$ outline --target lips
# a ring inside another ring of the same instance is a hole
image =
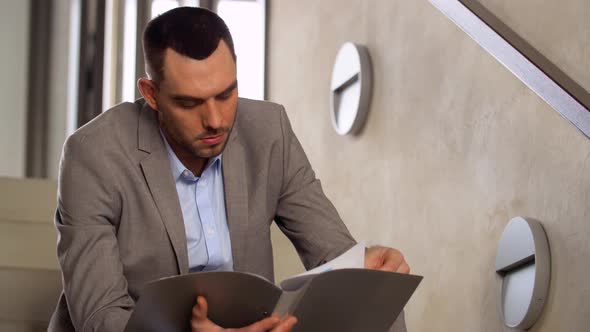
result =
[[[225,134],[219,134],[221,135],[205,137],[200,139],[204,144],[209,145],[215,145],[220,143],[223,141]]]

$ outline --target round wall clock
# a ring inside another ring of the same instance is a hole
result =
[[[541,224],[537,220],[514,217],[507,225],[500,240],[496,257],[496,270],[502,278],[501,301],[502,314],[506,325],[512,328],[528,330],[539,318],[547,298],[549,289],[551,269],[550,251],[547,236]]]
[[[347,41],[340,49],[336,57],[332,73],[330,103],[332,122],[337,133],[341,135],[353,134],[357,133],[364,123],[369,109],[372,86],[372,71],[370,58],[367,48],[361,45],[355,44]]]

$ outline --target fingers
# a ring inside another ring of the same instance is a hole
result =
[[[402,265],[407,264],[401,252],[395,249],[387,248],[384,255],[383,265],[378,269],[383,271],[396,272],[399,270]]]
[[[293,328],[297,321],[296,317],[292,316],[286,316],[281,322],[278,326],[274,328],[271,332],[290,332]]]
[[[368,248],[367,248],[365,252],[365,268],[370,269],[378,269],[383,265],[384,259],[385,248],[383,247],[376,246]]]
[[[398,249],[376,246],[368,249],[365,256],[365,268],[393,272],[404,273],[406,274],[410,272],[410,268],[403,255]]]
[[[265,332],[269,331],[279,324],[280,323],[280,319],[276,316],[272,316],[264,319],[248,326],[242,329],[238,329],[235,331],[246,332]]]
[[[398,268],[396,271],[397,273],[408,274],[410,273],[410,266],[404,261]]]
[[[208,309],[208,304],[206,300],[203,296],[198,296],[195,305],[192,310],[191,328],[193,332],[211,332],[215,331],[240,332],[290,332],[297,320],[292,316],[288,316],[281,320],[279,317],[275,316],[269,317],[246,327],[237,329],[227,329],[225,330],[208,319],[207,315]]]
[[[287,316],[282,319],[276,316],[269,317],[243,328],[237,329],[223,329],[211,321],[207,318],[208,306],[206,299],[202,296],[198,296],[195,305],[192,310],[192,315],[191,324],[192,332],[211,332],[215,331],[252,332],[290,332],[295,324],[297,323],[297,319],[293,316]]]
[[[237,332],[290,332],[295,324],[297,323],[297,319],[293,316],[287,316],[282,319],[276,316],[271,317],[267,318],[241,329],[231,330],[231,331]]]
[[[243,328],[237,329],[227,329],[225,330],[208,319],[207,315],[208,309],[208,305],[206,299],[202,296],[198,296],[195,305],[192,310],[191,328],[193,332],[233,331],[234,332],[290,332],[295,324],[297,323],[297,319],[292,316],[287,316],[282,319],[276,316],[269,317]]]

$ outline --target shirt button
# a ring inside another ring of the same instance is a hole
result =
[[[212,228],[209,228],[208,231],[208,235],[212,236],[213,234],[214,236],[215,232]]]

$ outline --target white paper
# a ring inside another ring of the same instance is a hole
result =
[[[359,243],[336,258],[326,263],[315,268],[287,279],[280,283],[281,288],[286,291],[292,291],[297,289],[303,285],[304,283],[315,275],[330,271],[339,269],[352,268],[364,268],[365,248],[365,244]]]

